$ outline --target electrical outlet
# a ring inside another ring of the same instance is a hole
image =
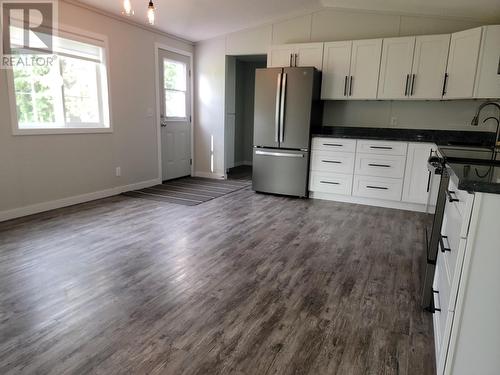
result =
[[[120,177],[121,175],[121,167],[116,167],[115,173],[116,177]]]
[[[390,122],[391,126],[397,126],[398,122],[398,118],[396,116],[392,116]]]

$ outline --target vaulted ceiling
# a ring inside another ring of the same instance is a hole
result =
[[[156,15],[157,19],[155,27],[165,32],[193,41],[208,39],[220,35],[270,22],[290,16],[327,8],[335,8],[393,12],[440,16],[452,16],[491,22],[500,19],[500,0],[154,0],[157,10]],[[120,15],[123,9],[123,0],[79,0],[81,2],[115,14]],[[146,13],[148,0],[130,0],[135,13],[131,18],[135,21],[146,24]]]

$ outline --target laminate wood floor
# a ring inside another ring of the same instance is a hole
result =
[[[434,354],[431,317],[419,308],[419,269],[425,215],[402,211],[314,200],[303,200],[256,194],[248,188],[194,207],[190,207],[119,196],[0,224],[0,374],[232,374],[237,375],[250,374],[408,374],[429,375],[434,373]]]

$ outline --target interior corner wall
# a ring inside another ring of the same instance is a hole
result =
[[[158,172],[157,126],[155,116],[148,116],[149,111],[155,112],[155,42],[189,52],[193,51],[192,44],[146,30],[76,5],[59,1],[60,24],[107,36],[109,43],[109,79],[110,101],[113,133],[103,134],[25,135],[14,136],[11,129],[10,110],[5,71],[0,71],[0,217],[15,217],[17,212],[31,213],[41,207],[52,207],[71,203],[73,197],[97,196],[103,192],[119,191],[120,187],[129,186],[159,179]],[[115,177],[115,167],[121,167],[121,177]]]

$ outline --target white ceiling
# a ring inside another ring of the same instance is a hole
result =
[[[453,16],[488,21],[500,19],[500,0],[154,0],[157,10],[157,21],[155,27],[165,32],[193,41],[198,41],[270,22],[290,16],[324,8],[337,8],[395,12],[442,16]],[[81,2],[119,15],[122,11],[123,0],[78,0]],[[135,15],[131,17],[135,22],[146,23],[147,0],[131,0]]]

